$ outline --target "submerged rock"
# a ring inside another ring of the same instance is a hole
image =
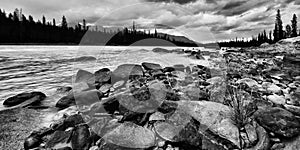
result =
[[[146,70],[158,70],[162,69],[161,65],[159,64],[144,62],[143,61],[142,65],[145,69]]]
[[[274,133],[284,137],[293,137],[299,134],[300,132],[300,123],[294,115],[286,110],[283,109],[278,107],[270,107],[272,108],[267,107],[269,108],[260,109],[256,112],[255,113],[254,115],[259,124],[265,128],[266,129],[273,132]]]
[[[29,93],[23,93],[16,95],[12,97],[10,97],[3,102],[3,105],[7,107],[11,107],[22,103],[26,101],[30,102],[26,105],[26,106],[34,104],[38,104],[39,103],[46,98],[46,95],[44,93],[40,92],[31,92]]]
[[[58,100],[58,101],[55,106],[61,109],[63,109],[71,106],[76,104],[74,94],[72,93],[68,94],[70,95],[65,96]]]

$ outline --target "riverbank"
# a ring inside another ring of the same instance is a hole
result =
[[[251,150],[262,149],[299,149],[300,119],[299,87],[300,81],[298,46],[297,40],[290,42],[284,42],[257,48],[245,49],[241,52],[237,51],[223,53],[223,55],[212,52],[206,52],[206,57],[203,53],[195,51],[174,50],[175,53],[183,53],[194,59],[206,59],[211,62],[209,66],[204,66],[200,64],[163,66],[157,63],[125,64],[119,65],[116,69],[100,68],[94,73],[82,70],[77,71],[74,81],[73,88],[64,88],[60,89],[66,94],[56,102],[55,107],[60,110],[50,125],[35,132],[28,132],[25,141],[25,148],[51,149],[89,149],[93,150],[102,149],[153,149],[158,150],[169,149],[247,149]],[[159,53],[170,53],[162,49],[155,49]]]
[[[29,135],[27,134],[39,128],[39,122],[42,121],[38,119],[39,114],[38,110],[29,109],[23,108],[16,108],[8,110],[0,111],[0,141],[0,148],[4,150],[8,150],[23,149],[24,147],[24,139]],[[32,118],[29,120],[24,120],[24,118]]]

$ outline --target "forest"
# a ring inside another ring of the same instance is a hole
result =
[[[270,44],[275,43],[283,39],[300,36],[300,29],[298,32],[297,25],[297,18],[296,14],[294,14],[291,21],[291,25],[289,24],[286,25],[284,31],[283,23],[281,17],[280,10],[277,10],[277,12],[275,20],[275,26],[273,32],[271,29],[267,34],[266,30],[265,30],[257,35],[258,36],[252,36],[251,40],[245,40],[245,38],[236,38],[236,39],[224,42],[218,42],[219,46],[222,47],[244,47],[259,46],[264,43],[268,43]]]
[[[42,17],[42,21],[38,20],[36,22],[30,14],[27,18],[22,12],[21,9],[17,9],[12,13],[6,14],[5,11],[0,9],[0,44],[60,44],[64,45],[69,44],[79,45],[77,44],[92,45],[106,45],[123,46],[127,46],[132,44],[138,41],[145,39],[153,38],[165,40],[177,46],[197,47],[197,45],[194,41],[188,40],[181,40],[175,36],[172,36],[167,34],[157,33],[155,28],[155,34],[145,30],[141,31],[137,29],[133,23],[132,29],[126,27],[117,31],[107,30],[90,29],[86,24],[85,18],[84,20],[73,27],[69,26],[66,17],[63,15],[59,25],[56,24],[57,21],[53,18],[52,21],[47,21],[45,16]]]

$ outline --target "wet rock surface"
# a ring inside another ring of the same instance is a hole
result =
[[[28,93],[21,93],[15,96],[11,97],[10,97],[3,102],[3,105],[7,107],[11,107],[22,103],[28,101],[26,102],[30,102],[25,105],[25,106],[34,105],[34,104],[38,104],[47,97],[46,96],[44,93],[40,92],[32,92]]]
[[[291,113],[286,110],[276,107],[272,107],[274,108],[266,108],[263,110],[259,110],[255,113],[255,117],[259,124],[268,130],[273,132],[281,136],[288,137],[293,137],[299,134],[300,132],[300,124],[298,119]]]
[[[152,51],[167,53],[184,53],[196,59],[203,59],[202,55],[207,55],[212,62],[211,66],[204,66],[200,64],[164,66],[158,64],[145,62],[141,64],[124,64],[119,66],[114,70],[103,68],[93,74],[82,70],[77,73],[76,82],[87,87],[73,89],[57,102],[56,106],[63,111],[69,112],[69,108],[74,108],[71,113],[65,113],[56,121],[46,128],[47,134],[36,133],[27,135],[24,139],[24,148],[43,149],[47,148],[58,149],[90,149],[94,150],[129,149],[151,149],[155,150],[176,149],[238,149],[257,150],[280,149],[298,149],[300,132],[299,111],[300,104],[299,97],[299,68],[297,57],[289,52],[281,53],[281,46],[267,45],[262,48],[243,49],[243,52],[237,51],[229,51],[222,54],[212,53],[206,54],[192,50],[176,50],[172,51],[161,49],[156,49]],[[268,48],[268,52],[261,51]]]

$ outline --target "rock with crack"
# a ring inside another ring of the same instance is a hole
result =
[[[132,149],[139,148],[147,148],[151,147],[155,145],[155,135],[152,131],[148,129],[130,122],[126,122],[124,123],[105,135],[103,138],[104,139],[106,143],[111,143],[109,144],[117,145],[121,147],[128,148],[134,148]]]
[[[254,116],[258,123],[266,129],[273,132],[274,133],[281,136],[291,138],[289,137],[293,137],[300,134],[300,123],[298,119],[290,112],[284,109],[277,107],[266,107],[268,108],[260,109],[254,114]]]
[[[214,139],[216,139],[220,141],[220,143],[229,148],[240,148],[239,130],[238,129],[234,124],[232,120],[231,119],[233,114],[233,110],[229,107],[225,105],[219,103],[204,101],[178,101],[178,109],[180,109],[184,111],[198,121],[199,121],[200,125],[199,132],[205,136],[209,136]]]

